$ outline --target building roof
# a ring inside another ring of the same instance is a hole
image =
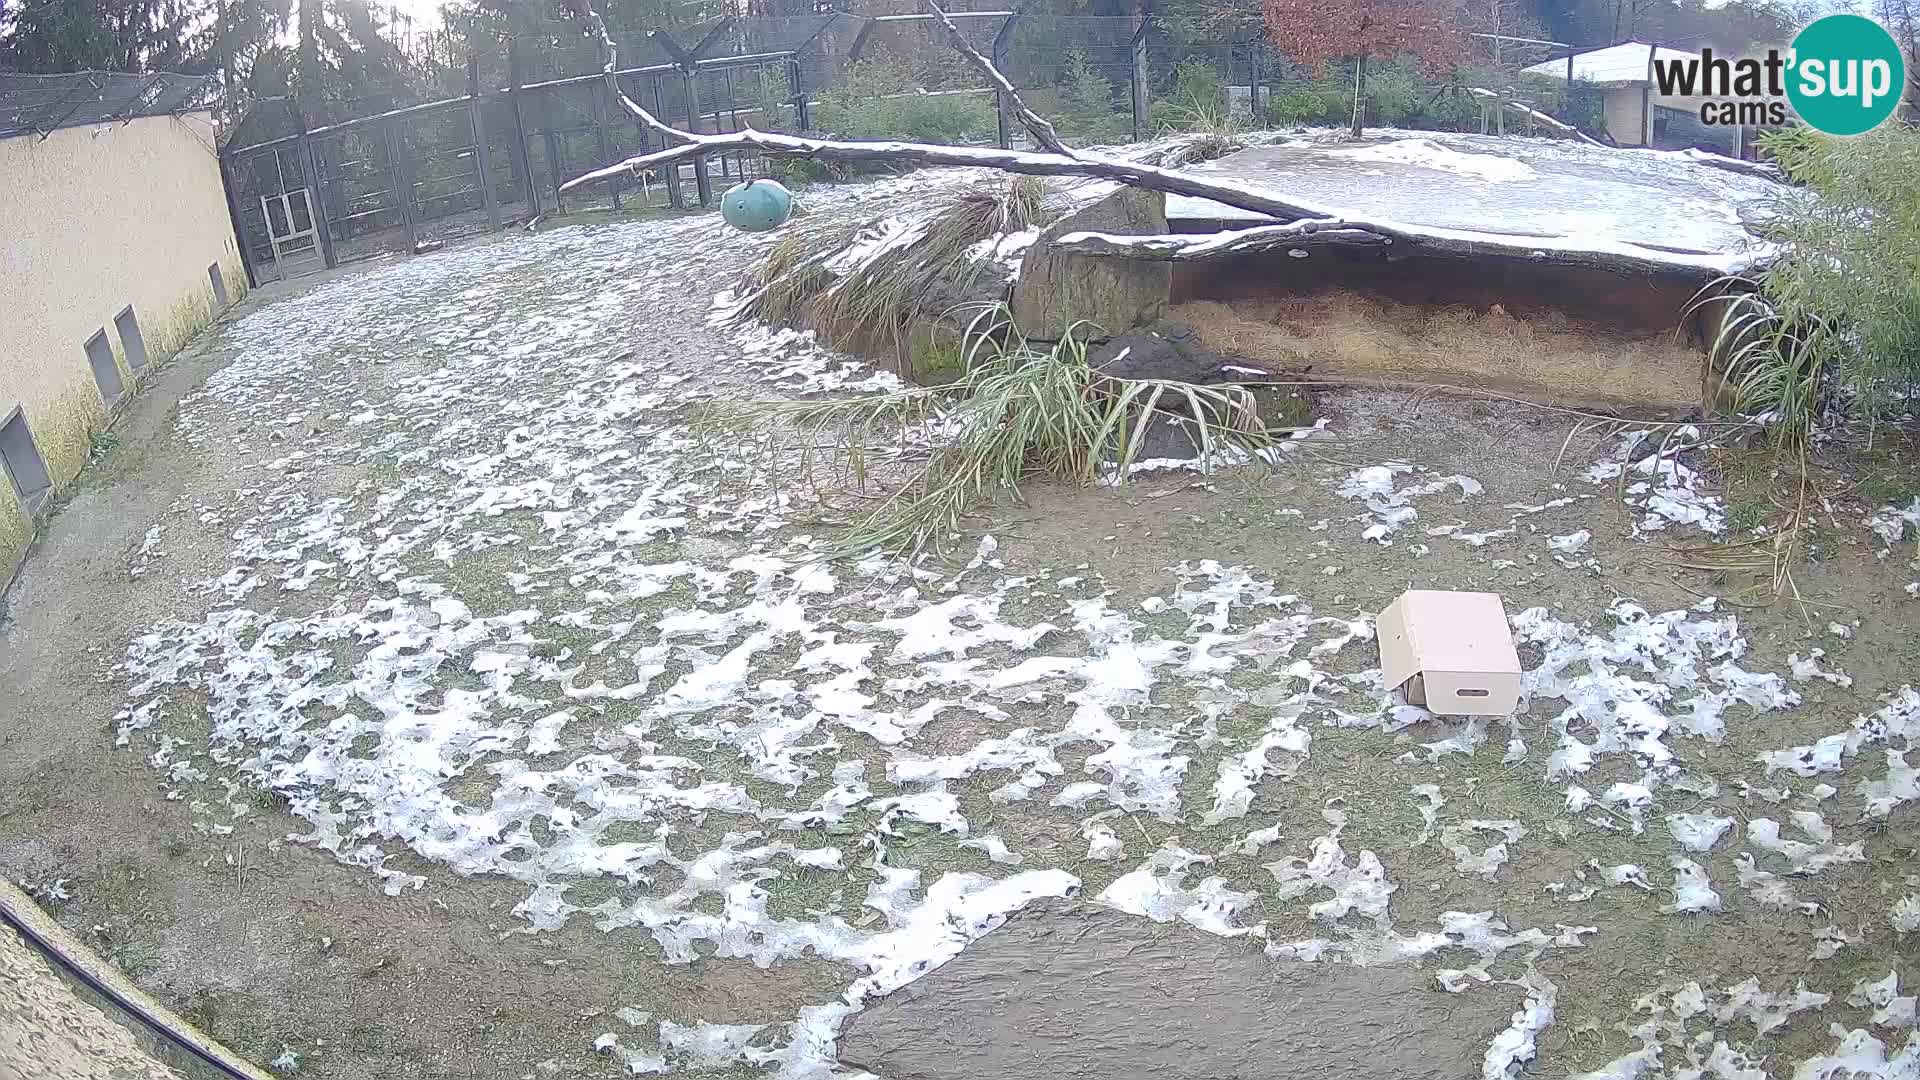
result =
[[[166,73],[139,74],[96,71],[86,71],[49,75],[32,75],[0,72],[0,139],[32,133],[43,134],[62,128],[159,115],[170,115],[210,109],[219,94],[215,76]]]
[[[1670,60],[1698,59],[1696,54],[1635,41],[1572,55],[1572,78],[1577,81],[1607,86],[1639,85],[1651,82],[1651,59],[1655,56]],[[1563,58],[1532,65],[1523,69],[1521,73],[1564,79],[1568,77],[1568,58]]]

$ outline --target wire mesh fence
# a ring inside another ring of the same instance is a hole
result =
[[[61,128],[210,109],[217,98],[218,83],[210,77],[167,73],[137,74],[85,71],[52,75],[0,74],[0,138],[31,134],[46,135]]]
[[[561,210],[707,205],[725,185],[767,173],[770,164],[745,151],[716,152],[673,166],[616,175],[571,193],[559,190],[570,178],[664,147],[661,138],[628,115],[597,73],[601,60],[574,22],[553,18],[495,42],[473,31],[467,93],[312,127],[285,99],[260,103],[240,122],[222,154],[235,192],[235,219],[256,276],[274,277],[388,251],[413,251],[456,237]],[[895,12],[744,16],[678,29],[620,30],[618,90],[673,126],[704,133],[761,130],[1015,146],[1027,143],[1003,99],[948,41],[947,31],[908,0]],[[1075,145],[1112,144],[1175,130],[1347,123],[1355,109],[1351,68],[1310,68],[1291,61],[1262,36],[1127,17],[1027,15],[992,6],[952,12],[960,33]],[[1547,115],[1588,127],[1599,103],[1574,87],[1519,83],[1517,69],[1542,55],[1511,46],[1504,56],[1483,49],[1446,77],[1397,60],[1372,65],[1359,105],[1365,123],[1490,132]]]

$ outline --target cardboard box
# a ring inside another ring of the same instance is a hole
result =
[[[1521,668],[1500,595],[1491,593],[1413,590],[1400,595],[1377,619],[1377,634],[1385,683],[1389,690],[1402,689],[1408,701],[1447,715],[1510,715],[1518,702]]]

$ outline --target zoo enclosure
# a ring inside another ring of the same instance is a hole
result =
[[[498,68],[498,52],[468,57],[468,93],[314,127],[286,97],[258,101],[227,138],[220,160],[248,272],[257,281],[284,278],[391,251],[415,252],[555,211],[710,205],[715,187],[766,174],[758,154],[728,150],[562,195],[558,187],[572,176],[666,146],[613,101],[576,24],[557,20],[527,36],[545,49],[505,42],[506,87],[481,92],[483,68]],[[907,88],[877,96],[922,105],[937,99],[962,104],[979,126],[959,138],[1011,147],[1024,138],[1009,101],[962,61],[932,17],[910,10],[894,15],[858,16],[845,13],[719,19],[688,44],[663,29],[621,46],[620,58],[642,61],[615,73],[619,88],[662,119],[692,132],[725,133],[748,127],[791,132],[816,131],[823,107],[870,103],[853,74],[869,62],[910,69]],[[1260,35],[1218,42],[1200,31],[1147,18],[1028,15],[1005,9],[951,12],[966,39],[994,62],[1035,106],[1089,143],[1145,138],[1171,121],[1159,111],[1175,104],[1186,71],[1209,70],[1224,90],[1220,123],[1269,117],[1276,101],[1313,85],[1313,74],[1281,57]],[[1505,114],[1497,101],[1472,105],[1484,129],[1498,126]],[[1461,86],[1433,83],[1430,101]],[[525,82],[523,71],[554,75]]]

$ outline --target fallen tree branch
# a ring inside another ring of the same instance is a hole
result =
[[[987,168],[1029,175],[1092,177],[1170,194],[1189,195],[1283,220],[1337,216],[1331,208],[1303,200],[1283,198],[1228,180],[1215,180],[1200,174],[1162,168],[1128,160],[1088,155],[1067,157],[1060,154],[894,141],[857,141],[809,138],[748,129],[715,135],[679,133],[685,144],[638,156],[584,174],[562,185],[563,192],[617,175],[672,164],[702,153],[737,150],[839,161],[882,161]]]
[[[1739,254],[1663,251],[1615,241],[1559,236],[1506,236],[1435,227],[1378,223],[1326,215],[1316,218],[1217,233],[1134,236],[1089,232],[1067,233],[1053,242],[1049,250],[1087,255],[1158,261],[1193,261],[1225,255],[1325,244],[1348,246],[1392,245],[1407,254],[1436,254],[1481,258],[1502,258],[1537,264],[1589,268],[1624,274],[1669,276],[1702,282],[1746,270],[1772,253],[1765,249]]]
[[[910,142],[815,139],[746,128],[732,133],[698,134],[667,125],[620,91],[615,73],[616,47],[602,18],[588,0],[568,0],[598,39],[604,53],[603,74],[612,97],[649,128],[678,144],[582,174],[560,186],[563,192],[622,174],[633,174],[726,150],[849,162],[873,161],[986,168],[1026,175],[1088,177],[1159,192],[1199,198],[1276,219],[1282,223],[1207,235],[1120,236],[1074,232],[1054,244],[1054,249],[1093,255],[1176,261],[1303,243],[1399,244],[1412,251],[1596,268],[1623,274],[1661,274],[1703,280],[1742,272],[1772,256],[1769,250],[1739,254],[1661,250],[1618,242],[1557,236],[1521,237],[1357,219],[1310,201],[1279,197],[1237,181],[1105,156],[1077,155],[1060,144],[1050,125],[1022,105],[1022,116],[1039,140],[1060,146],[1057,152],[1033,152]],[[930,0],[924,0],[953,34],[964,52],[1009,94],[1013,90],[992,64],[960,40],[951,20]]]
[[[1027,106],[1014,87],[990,60],[976,50],[966,39],[958,27],[943,9],[931,0],[922,1],[946,29],[951,44],[997,88],[1013,105],[1017,117],[1043,149],[1070,158],[1076,157],[1075,153],[1062,142],[1052,124]]]
[[[1388,242],[1388,238],[1334,217],[1304,219],[1290,223],[1206,234],[1124,235],[1085,231],[1066,234],[1050,244],[1051,251],[1148,261],[1190,262],[1227,254],[1263,251],[1306,244],[1314,239],[1328,240],[1339,239],[1357,243]]]
[[[603,53],[602,75],[610,96],[645,126],[669,141],[690,142],[693,136],[660,120],[624,94],[619,85],[617,75],[617,47],[601,15],[588,0],[565,0],[571,10],[588,24],[589,31],[595,38]]]

